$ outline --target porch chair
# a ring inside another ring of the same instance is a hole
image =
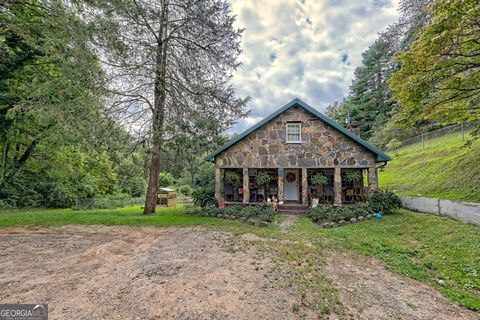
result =
[[[234,201],[235,199],[235,195],[234,190],[232,185],[225,185],[224,188],[224,192],[225,200],[228,201]]]

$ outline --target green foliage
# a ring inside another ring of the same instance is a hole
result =
[[[445,124],[479,119],[480,77],[478,70],[480,64],[479,45],[480,37],[480,26],[477,21],[480,14],[480,7],[477,0],[438,0],[430,7],[431,23],[421,29],[418,37],[407,51],[398,53],[396,57],[401,65],[400,70],[394,73],[388,82],[393,92],[393,99],[399,102],[395,117],[396,121],[408,125],[415,125],[427,121],[434,121]]]
[[[270,222],[274,220],[276,213],[271,206],[264,204],[261,205],[257,205],[249,206],[244,207],[235,205],[233,206],[228,206],[223,209],[213,208],[209,209],[209,215],[215,216],[219,214],[224,214],[232,216],[239,218],[241,217],[257,219],[263,221]]]
[[[384,214],[389,214],[393,212],[393,210],[401,207],[402,203],[399,197],[393,192],[388,190],[384,191],[379,190],[370,196],[368,203],[369,207],[375,212],[380,212]]]
[[[347,182],[351,182],[355,183],[361,181],[362,177],[362,175],[360,171],[356,170],[349,170],[344,173],[343,177]]]
[[[352,218],[356,218],[360,216],[365,216],[372,213],[370,206],[366,205],[357,206],[335,207],[323,205],[311,209],[307,212],[306,216],[315,222],[324,221],[338,222],[341,220],[349,220]]]
[[[225,178],[226,182],[230,184],[235,187],[239,186],[240,184],[241,179],[240,175],[236,172],[232,171],[227,171],[225,174]]]
[[[204,208],[215,205],[215,192],[214,188],[210,187],[198,187],[193,190],[192,195],[193,200],[194,204],[203,208]]]
[[[319,238],[319,231],[324,236],[338,241],[343,247],[355,249],[361,253],[370,255],[384,262],[389,270],[420,281],[434,287],[452,302],[475,311],[480,311],[480,298],[475,288],[480,288],[478,244],[480,243],[480,233],[478,227],[461,222],[421,213],[416,213],[401,209],[392,214],[384,217],[380,223],[375,221],[358,224],[353,224],[340,228],[324,229],[312,231],[312,239]],[[438,283],[439,279],[445,280],[444,286]]]
[[[395,190],[399,195],[417,196],[478,202],[480,198],[480,167],[477,162],[480,157],[480,140],[474,140],[467,146],[459,132],[425,141],[425,149],[421,143],[415,144],[398,149],[395,157],[379,174],[379,184],[381,188]],[[468,133],[464,136],[471,141]]]
[[[347,119],[351,124],[356,124],[360,126],[360,133],[363,138],[368,138],[372,135],[374,131],[382,127],[388,120],[388,115],[392,107],[392,103],[390,100],[390,91],[384,80],[393,70],[394,66],[391,62],[392,53],[391,46],[387,39],[381,36],[362,55],[362,65],[355,70],[354,79],[350,88],[350,95],[341,105],[329,106],[328,115],[338,122],[343,124]]]
[[[159,175],[159,186],[162,187],[169,187],[173,185],[176,181],[172,174],[168,172],[161,172]]]
[[[328,180],[326,176],[319,172],[315,174],[311,177],[311,183],[314,185],[323,185],[327,184]]]
[[[261,171],[260,171],[256,174],[255,179],[255,183],[260,186],[267,185],[271,180],[271,179],[270,175],[265,172]]]
[[[181,185],[183,186],[179,186],[177,190],[179,190],[177,191],[183,195],[188,196],[190,196],[192,193],[192,188],[188,185]]]

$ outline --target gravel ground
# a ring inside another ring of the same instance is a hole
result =
[[[149,227],[66,226],[51,228],[12,228],[0,230],[0,303],[49,303],[50,319],[300,319],[293,307],[299,300],[296,289],[276,286],[274,279],[268,278],[275,266],[269,257],[259,250],[252,242],[225,232],[212,231],[204,228],[174,228],[164,229]],[[331,253],[323,270],[337,288],[346,311],[344,315],[329,315],[333,319],[478,319],[478,315],[448,303],[438,292],[429,287],[386,271],[376,260],[353,256],[345,253]],[[241,247],[231,241],[245,241]]]

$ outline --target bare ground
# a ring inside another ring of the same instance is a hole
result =
[[[260,252],[253,242],[239,237],[232,238],[231,234],[199,228],[163,229],[147,227],[65,226],[53,228],[12,228],[0,230],[0,303],[49,303],[50,319],[297,319],[301,316],[292,308],[299,300],[296,289],[276,286],[268,271],[276,267],[271,259]],[[342,315],[331,315],[330,318],[369,319],[478,319],[477,315],[447,302],[432,288],[388,272],[377,261],[342,253],[329,255],[324,271],[335,285],[346,310]],[[236,241],[244,241],[241,251]]]

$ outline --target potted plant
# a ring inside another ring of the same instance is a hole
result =
[[[244,188],[240,187],[241,178],[239,173],[233,171],[229,171],[225,173],[225,181],[230,184],[235,188],[237,189],[239,194],[243,194],[243,189]]]
[[[320,172],[318,172],[312,176],[311,179],[311,183],[316,186],[318,192],[322,191],[324,184],[325,186],[328,182],[328,181],[327,177]]]
[[[265,172],[261,171],[259,171],[255,177],[255,184],[263,187],[263,192],[267,197],[265,190],[265,186],[269,184],[271,180],[271,179],[270,175]]]
[[[354,185],[362,179],[362,175],[359,171],[355,170],[350,170],[346,172],[345,171],[344,177],[345,181],[350,182],[352,182]]]

